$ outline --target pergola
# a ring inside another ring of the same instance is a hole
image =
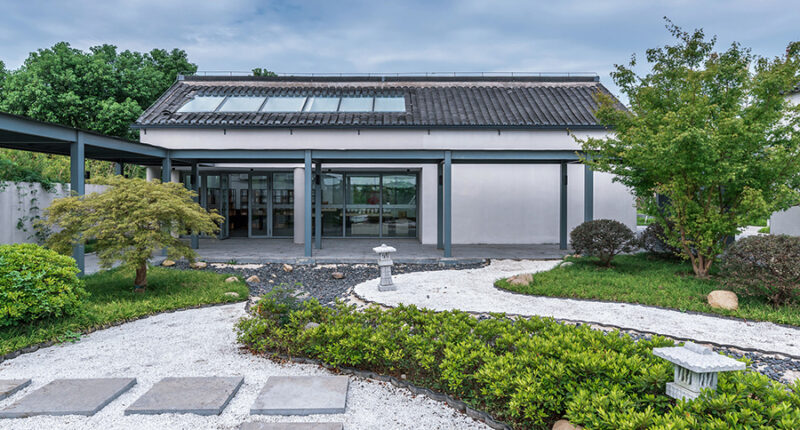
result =
[[[321,185],[313,180],[315,170],[318,178],[323,163],[417,163],[438,165],[437,226],[437,248],[442,249],[444,258],[452,258],[452,164],[560,164],[559,244],[561,249],[567,249],[567,164],[580,163],[579,152],[564,150],[406,150],[397,149],[377,150],[327,150],[307,149],[273,150],[209,149],[168,149],[126,140],[87,131],[34,120],[25,117],[0,113],[0,147],[71,156],[71,188],[75,194],[83,195],[85,188],[85,158],[115,162],[120,175],[124,163],[162,167],[162,181],[170,182],[172,165],[191,166],[192,186],[197,192],[198,165],[205,163],[275,163],[300,164],[304,166],[304,253],[306,257],[312,257],[314,247],[321,249]],[[593,220],[593,172],[586,166],[584,174],[584,220]],[[82,246],[75,246],[73,255],[81,271],[84,266],[84,251]],[[200,242],[195,234],[192,238],[192,246],[197,248]],[[317,219],[315,230],[312,235],[312,216]],[[316,211],[312,214],[312,198],[316,201]]]

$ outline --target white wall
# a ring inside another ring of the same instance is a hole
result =
[[[783,234],[795,236],[800,236],[800,206],[796,206],[784,211],[773,213],[770,219],[770,234]]]

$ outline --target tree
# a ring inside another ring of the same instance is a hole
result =
[[[197,195],[178,183],[163,183],[136,178],[130,179],[114,175],[102,181],[111,187],[107,192],[56,199],[45,212],[45,225],[58,231],[48,238],[47,245],[60,252],[67,252],[76,244],[84,244],[90,239],[96,240],[99,258],[102,266],[108,269],[119,260],[125,268],[136,271],[134,283],[137,291],[144,291],[146,286],[147,262],[154,252],[166,249],[169,258],[176,259],[184,257],[192,261],[196,254],[179,236],[190,234],[212,234],[217,232],[223,217],[214,212],[208,212],[192,199]]]
[[[617,65],[611,77],[629,99],[630,111],[624,110],[610,95],[597,95],[599,106],[596,115],[601,122],[613,128],[614,133],[604,138],[578,139],[586,155],[584,162],[596,170],[615,174],[617,180],[631,188],[640,199],[646,211],[664,227],[668,241],[682,250],[683,257],[690,259],[696,277],[707,277],[715,258],[723,251],[726,238],[733,236],[750,218],[767,216],[773,211],[787,208],[798,199],[800,180],[800,108],[790,105],[784,96],[797,84],[800,61],[797,44],[790,45],[785,58],[758,58],[735,42],[724,52],[714,51],[715,39],[706,40],[702,29],[687,33],[667,20],[667,28],[677,40],[677,44],[646,50],[650,70],[644,77],[635,74],[636,57],[627,65]],[[658,205],[657,194],[667,198],[668,204]]]
[[[278,77],[277,73],[276,73],[264,68],[255,68],[251,70],[254,76]]]

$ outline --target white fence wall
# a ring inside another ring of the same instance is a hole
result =
[[[784,211],[773,213],[770,219],[770,233],[775,234],[783,234],[795,236],[800,236],[800,206],[796,206]]]
[[[44,209],[48,207],[54,199],[69,196],[70,188],[69,184],[55,184],[52,190],[48,191],[39,183],[26,183],[2,182],[0,186],[0,244],[23,243],[36,243],[36,238],[34,234],[33,222],[44,214]],[[108,187],[103,185],[86,184],[86,193],[102,192]]]

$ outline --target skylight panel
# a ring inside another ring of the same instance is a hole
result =
[[[306,97],[269,97],[269,98],[262,109],[263,112],[301,112],[306,101]]]
[[[339,104],[339,97],[312,97],[306,105],[305,111],[310,112],[336,112]]]
[[[339,108],[339,112],[371,112],[373,103],[373,97],[343,97],[340,104]]]
[[[181,107],[176,112],[214,112],[216,109],[225,97],[223,96],[196,96]]]
[[[219,109],[219,112],[257,112],[267,97],[243,96],[229,96]]]
[[[375,97],[374,108],[374,112],[406,112],[405,97]]]

